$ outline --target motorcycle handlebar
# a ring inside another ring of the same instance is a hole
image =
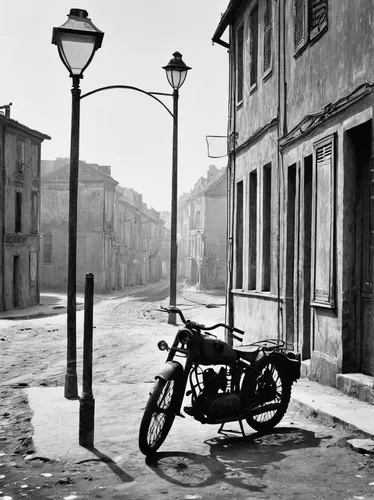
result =
[[[165,307],[160,305],[160,310],[168,313],[173,312],[177,313],[180,317],[184,325],[190,324],[200,329],[207,330],[212,330],[217,328],[221,326],[227,329],[232,335],[233,331],[242,335],[246,332],[235,327],[231,327],[223,323],[218,323],[212,326],[208,327],[204,325],[193,322],[189,320],[186,320],[182,312],[179,308],[173,306],[171,307]],[[238,340],[242,340],[241,339],[233,335],[232,336]]]

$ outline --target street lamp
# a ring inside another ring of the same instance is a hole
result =
[[[71,9],[66,22],[58,28],[53,28],[52,43],[57,45],[59,56],[68,70],[73,81],[71,92],[72,96],[71,137],[70,162],[69,205],[69,229],[68,262],[67,305],[67,369],[65,377],[65,398],[74,399],[78,397],[76,362],[76,261],[77,239],[77,210],[78,188],[79,154],[80,93],[79,81],[83,76],[84,71],[90,63],[95,53],[101,46],[104,33],[96,28],[88,16],[88,12],[82,9]]]
[[[170,306],[176,306],[177,274],[177,195],[178,157],[178,107],[179,89],[183,84],[190,69],[182,60],[182,54],[175,52],[172,58],[167,65],[162,68],[166,71],[167,80],[173,89],[173,142],[172,165],[172,189],[171,212],[171,235],[170,258]],[[176,325],[176,312],[169,313],[168,323]]]

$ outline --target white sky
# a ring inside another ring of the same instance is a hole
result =
[[[119,84],[139,87],[147,91],[172,92],[162,67],[167,64],[176,50],[182,53],[184,62],[192,68],[180,90],[179,109],[179,150],[178,195],[190,190],[199,177],[205,176],[210,163],[222,168],[228,159],[208,159],[205,135],[226,135],[228,82],[228,55],[226,49],[218,45],[212,46],[211,39],[229,0],[88,0],[74,3],[63,0],[13,0],[1,3],[2,23],[0,36],[1,70],[0,105],[12,102],[11,117],[52,137],[42,145],[42,159],[70,156],[71,82],[68,73],[59,58],[56,46],[51,44],[52,28],[64,23],[71,8],[82,8],[87,10],[94,24],[105,33],[102,46],[87,69],[81,82],[82,94],[102,86]],[[171,191],[172,119],[162,106],[147,96],[130,90],[110,90],[89,97],[81,102],[81,122],[80,159],[88,162],[111,165],[113,177],[122,185],[133,188],[143,194],[143,201],[157,210],[170,210]],[[164,101],[172,110],[172,99],[166,97]]]

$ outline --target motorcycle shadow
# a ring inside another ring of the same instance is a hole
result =
[[[274,429],[272,433],[268,434],[253,433],[246,436],[233,436],[225,433],[203,442],[210,447],[207,455],[202,455],[190,452],[171,451],[167,452],[160,452],[146,459],[146,464],[161,478],[173,484],[188,487],[203,487],[225,482],[233,486],[255,492],[262,492],[268,487],[261,480],[271,465],[276,468],[280,468],[275,464],[286,458],[286,452],[296,449],[304,449],[318,447],[323,439],[328,439],[332,436],[317,437],[314,432],[299,428],[284,428],[280,427]]]

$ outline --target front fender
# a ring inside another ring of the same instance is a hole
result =
[[[159,373],[155,378],[155,379],[159,379],[160,378],[166,381],[170,379],[174,376],[174,378],[179,377],[183,374],[183,367],[180,362],[172,361],[167,361],[164,366]]]

